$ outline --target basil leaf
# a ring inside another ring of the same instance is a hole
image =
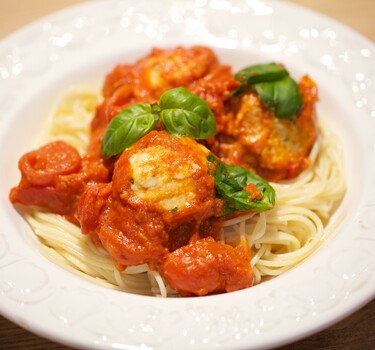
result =
[[[251,171],[239,166],[228,165],[220,162],[216,165],[215,186],[219,197],[224,199],[227,205],[225,211],[225,215],[235,211],[246,211],[261,212],[271,209],[275,203],[275,192],[271,185],[265,180]],[[250,194],[243,189],[250,184],[254,184],[256,188],[262,195],[262,199],[252,199]]]
[[[302,98],[297,84],[289,75],[288,71],[275,63],[271,63],[265,64],[254,65],[243,69],[236,74],[235,78],[241,82],[241,86],[235,92],[235,96],[243,92],[245,87],[250,87],[255,88],[261,100],[266,106],[268,108],[272,110],[277,118],[292,120],[297,115],[300,113],[302,106]]]
[[[205,139],[212,136],[216,133],[216,123],[215,118],[207,103],[197,96],[182,87],[178,87],[167,91],[161,95],[160,99],[161,119],[164,126],[168,133],[177,136],[187,136],[196,139]]]
[[[160,108],[155,104],[136,104],[123,110],[112,119],[107,128],[103,138],[101,146],[102,154],[104,158],[109,158],[120,153],[125,149],[131,146],[135,142],[155,127],[159,119],[158,113]]]
[[[261,82],[273,81],[281,79],[289,75],[286,69],[280,66],[275,63],[269,63],[267,64],[260,64],[247,67],[238,72],[235,76],[236,79],[242,83],[245,83],[249,85]]]
[[[293,119],[295,115],[299,115],[302,105],[302,98],[298,86],[294,80],[288,76],[273,82],[265,82],[254,84],[254,86],[262,102],[270,109],[274,111],[276,117],[283,119]]]

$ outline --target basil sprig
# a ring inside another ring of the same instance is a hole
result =
[[[214,135],[216,131],[216,124],[214,115],[208,106],[206,102],[187,90],[181,87],[179,87],[168,91],[161,95],[160,99],[161,119],[166,130],[169,133],[176,136],[188,136],[197,139],[205,139]]]
[[[196,139],[204,139],[213,136],[216,131],[216,122],[213,114],[205,101],[182,87],[179,87],[165,92],[160,96],[159,103],[149,104],[137,104],[127,108],[122,111],[113,118],[107,127],[101,145],[102,154],[104,158],[109,158],[120,153],[150,131],[154,129],[160,120],[167,132],[176,136],[187,136]]]
[[[158,114],[159,109],[157,105],[153,104],[137,104],[125,109],[115,116],[108,125],[101,144],[103,157],[107,158],[119,154],[125,149],[131,146],[136,141],[153,129],[156,125],[159,118]]]
[[[299,91],[298,85],[288,76],[287,76],[282,79],[272,82],[266,82],[255,84],[254,87],[265,105],[272,110],[274,110],[275,116],[281,119],[292,119],[301,112],[302,101],[302,97]]]
[[[250,66],[243,69],[236,74],[235,77],[241,84],[241,88],[235,93],[237,94],[243,92],[244,88],[249,87],[254,88],[257,92],[262,102],[268,108],[273,111],[276,117],[283,119],[291,120],[300,113],[302,105],[302,98],[297,83],[290,77],[288,72],[285,68],[273,63],[269,63]]]
[[[261,82],[273,81],[281,79],[288,75],[287,71],[284,67],[280,66],[275,63],[270,63],[268,64],[260,64],[247,67],[238,72],[235,76],[236,79],[242,83],[249,84],[253,84]]]
[[[228,165],[216,160],[211,154],[207,160],[216,164],[216,168],[214,176],[215,180],[215,186],[218,197],[224,199],[226,206],[224,214],[226,215],[236,211],[244,211],[261,212],[271,209],[275,204],[275,191],[271,185],[265,180],[251,171],[240,166]],[[243,189],[249,184],[253,184],[262,195],[261,199],[252,198],[251,194]]]

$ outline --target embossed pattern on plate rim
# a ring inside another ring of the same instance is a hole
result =
[[[61,270],[44,259],[16,230],[27,231],[6,200],[1,201],[0,252],[0,307],[5,316],[24,327],[41,335],[72,346],[91,348],[158,349],[190,348],[209,349],[251,349],[268,348],[292,341],[317,331],[342,318],[373,298],[375,294],[375,267],[371,252],[375,246],[375,164],[368,162],[365,175],[360,174],[366,188],[357,205],[346,220],[347,228],[343,228],[313,257],[291,272],[251,289],[229,294],[198,298],[164,300],[110,291],[86,282]],[[192,2],[166,1],[156,6],[143,0],[134,5],[131,1],[100,1],[78,5],[47,17],[26,27],[0,43],[0,117],[4,125],[0,128],[0,136],[4,138],[7,125],[11,123],[24,99],[33,99],[33,86],[43,90],[48,83],[60,78],[68,65],[79,67],[94,54],[103,60],[102,48],[112,49],[118,58],[126,51],[126,44],[116,45],[125,36],[130,50],[140,50],[146,47],[176,44],[183,40],[187,43],[204,43],[220,50],[258,52],[263,56],[278,55],[281,61],[296,62],[296,72],[308,67],[318,74],[327,75],[349,97],[342,104],[365,121],[363,126],[358,126],[361,136],[361,147],[367,160],[374,159],[375,151],[375,45],[337,22],[292,5],[273,1],[239,1],[197,0]],[[1,177],[5,176],[6,160],[2,155]],[[298,23],[292,22],[296,15],[304,19]],[[275,21],[281,15],[287,21]],[[6,195],[8,189],[1,188],[1,192]]]

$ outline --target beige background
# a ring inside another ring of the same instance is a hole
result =
[[[278,350],[296,349],[301,350],[316,349],[340,350],[344,349],[356,350],[373,348],[375,341],[375,300],[363,308],[334,326],[308,338]],[[329,16],[351,27],[374,42],[375,42],[375,0],[289,0],[290,2],[304,6]],[[81,0],[0,0],[0,40],[25,25],[47,14],[77,3],[84,2]],[[18,327],[0,316],[0,349],[51,349],[66,350],[70,348],[56,344],[32,334]]]
[[[353,28],[373,41],[375,41],[375,0],[289,0],[289,2],[304,6],[327,15]],[[28,23],[40,17],[68,6],[83,2],[82,0],[0,0],[0,39]],[[163,1],[161,0],[149,0],[152,1]]]

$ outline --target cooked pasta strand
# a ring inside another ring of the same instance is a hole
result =
[[[244,215],[225,222],[222,233],[223,240],[232,244],[239,241],[241,237],[247,239],[252,249],[251,265],[255,276],[255,283],[259,283],[264,279],[276,276],[289,270],[310,256],[339,223],[340,218],[334,223],[327,227],[328,220],[344,195],[345,189],[345,179],[343,175],[340,146],[337,139],[321,125],[321,136],[311,152],[311,166],[295,179],[272,184],[276,191],[277,205],[268,212]],[[159,273],[149,269],[147,265],[131,266],[120,272],[115,267],[109,255],[102,249],[94,245],[89,238],[81,233],[80,228],[57,215],[38,211],[29,208],[24,216],[40,240],[40,249],[50,260],[67,270],[72,271],[87,279],[108,287],[133,293],[165,297],[178,295],[165,282]],[[41,143],[58,139],[62,139],[76,147],[83,155],[89,142],[89,125],[96,106],[100,100],[99,95],[90,89],[77,88],[70,91],[50,117],[48,130]]]

